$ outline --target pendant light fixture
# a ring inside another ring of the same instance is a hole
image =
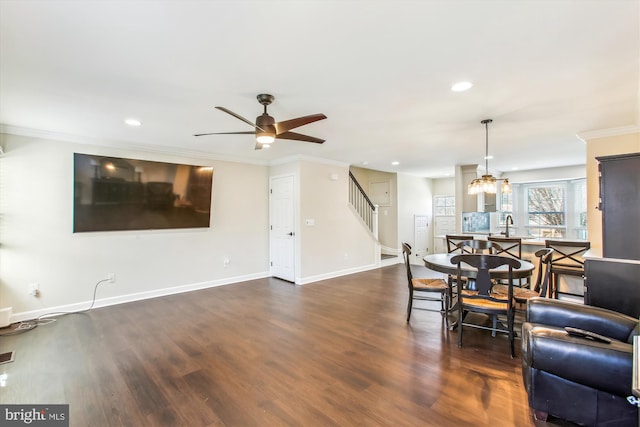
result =
[[[501,186],[501,192],[504,193],[510,193],[512,190],[511,184],[509,182],[508,178],[505,178]]]
[[[495,194],[497,190],[496,179],[489,173],[488,162],[489,158],[488,141],[488,124],[492,122],[492,119],[485,119],[480,122],[485,125],[485,131],[486,135],[485,142],[485,174],[480,178],[474,179],[468,186],[468,194],[473,195],[484,193]],[[504,179],[501,188],[501,192],[511,192],[511,186],[508,179]]]

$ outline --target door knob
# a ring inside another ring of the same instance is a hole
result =
[[[294,232],[291,232],[287,234],[290,236],[294,236]]]

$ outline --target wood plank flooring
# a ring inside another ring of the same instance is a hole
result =
[[[71,426],[517,426],[552,425],[531,420],[521,376],[521,359],[510,359],[506,337],[491,338],[488,331],[465,329],[464,348],[457,348],[457,331],[447,331],[440,313],[414,310],[410,324],[404,322],[407,297],[405,270],[401,264],[302,286],[274,279],[264,279],[93,310],[87,313],[66,316],[21,335],[0,337],[0,352],[15,351],[15,362],[0,365],[0,375],[4,375],[4,387],[0,387],[0,402],[32,404],[69,403]]]

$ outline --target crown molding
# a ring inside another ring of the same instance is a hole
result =
[[[198,158],[210,160],[225,161],[246,164],[252,164],[266,166],[274,166],[299,161],[309,161],[315,163],[344,167],[349,167],[348,163],[331,160],[318,157],[303,155],[295,155],[272,160],[262,160],[248,159],[234,156],[211,153],[194,150],[178,150],[173,148],[136,144],[124,141],[101,139],[92,137],[56,132],[0,124],[0,133],[8,134],[27,137],[38,138],[113,148],[167,155]]]
[[[269,165],[268,161],[264,160],[247,159],[240,157],[206,152],[195,150],[187,150],[168,147],[146,145],[117,140],[113,140],[56,132],[0,124],[0,133],[27,137],[38,138],[111,148],[182,157],[187,157],[218,161],[222,161],[265,166]]]
[[[585,143],[589,140],[593,139],[624,135],[636,133],[640,133],[640,125],[631,125],[619,127],[600,130],[589,131],[581,132],[576,134],[577,138]]]

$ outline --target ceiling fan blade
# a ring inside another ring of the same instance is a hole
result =
[[[276,135],[276,139],[283,139],[310,142],[321,144],[325,142],[325,140],[314,137],[293,132],[284,132]]]
[[[226,113],[231,115],[236,118],[248,124],[253,127],[265,132],[265,130],[259,127],[255,124],[247,119],[229,110],[224,107],[216,106],[215,108],[220,110]]]
[[[222,132],[210,133],[196,134],[193,136],[200,136],[213,135],[232,134],[255,134],[255,132],[253,131],[244,131],[242,132]]]
[[[281,134],[295,128],[327,118],[324,114],[314,114],[297,118],[276,123],[274,125],[277,134]]]

